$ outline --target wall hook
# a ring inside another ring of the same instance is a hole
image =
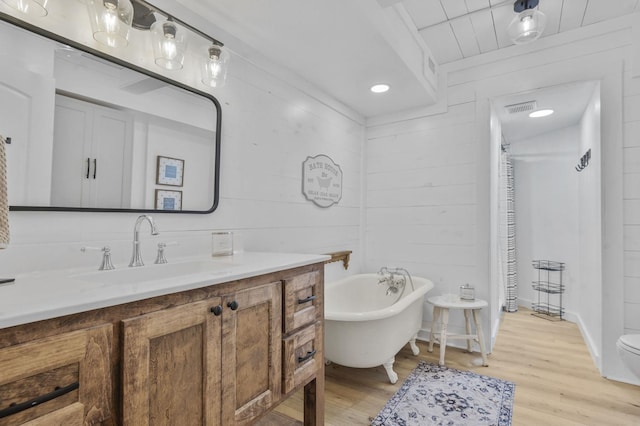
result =
[[[576,166],[575,167],[576,171],[580,172],[585,168],[587,167],[590,161],[591,157],[591,149],[588,149],[585,153],[580,159],[580,163]]]

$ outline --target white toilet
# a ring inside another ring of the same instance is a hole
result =
[[[624,364],[640,379],[640,334],[629,334],[627,335],[622,335],[617,342],[617,350]]]

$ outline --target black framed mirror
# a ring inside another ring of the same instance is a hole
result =
[[[41,23],[52,17],[27,19],[0,2],[0,108],[0,133],[6,138],[8,195],[11,210],[187,213],[211,213],[217,208],[219,197],[221,108],[216,98],[197,87],[195,78],[181,77],[179,82],[171,72],[155,72],[125,59],[135,57],[144,63],[144,58],[130,49],[121,55],[114,49],[97,49],[79,35],[59,34],[54,18],[50,28]],[[65,1],[61,7],[74,8],[74,14],[67,12],[63,19],[87,16],[82,3]],[[142,30],[132,29],[138,38],[148,37]],[[69,23],[71,33],[80,33],[79,26]]]

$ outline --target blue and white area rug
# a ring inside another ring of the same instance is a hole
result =
[[[463,425],[510,426],[511,422],[515,384],[511,382],[474,373],[440,366],[421,361],[417,367],[410,374],[400,388],[375,418],[372,422],[372,426],[412,426],[441,425],[454,426]]]

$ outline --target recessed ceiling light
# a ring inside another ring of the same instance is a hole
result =
[[[541,109],[543,110],[538,110],[530,113],[529,116],[529,117],[534,118],[538,118],[548,116],[554,113],[554,110],[550,109]]]
[[[386,84],[376,84],[370,88],[371,91],[375,93],[383,93],[389,90],[390,86]]]

